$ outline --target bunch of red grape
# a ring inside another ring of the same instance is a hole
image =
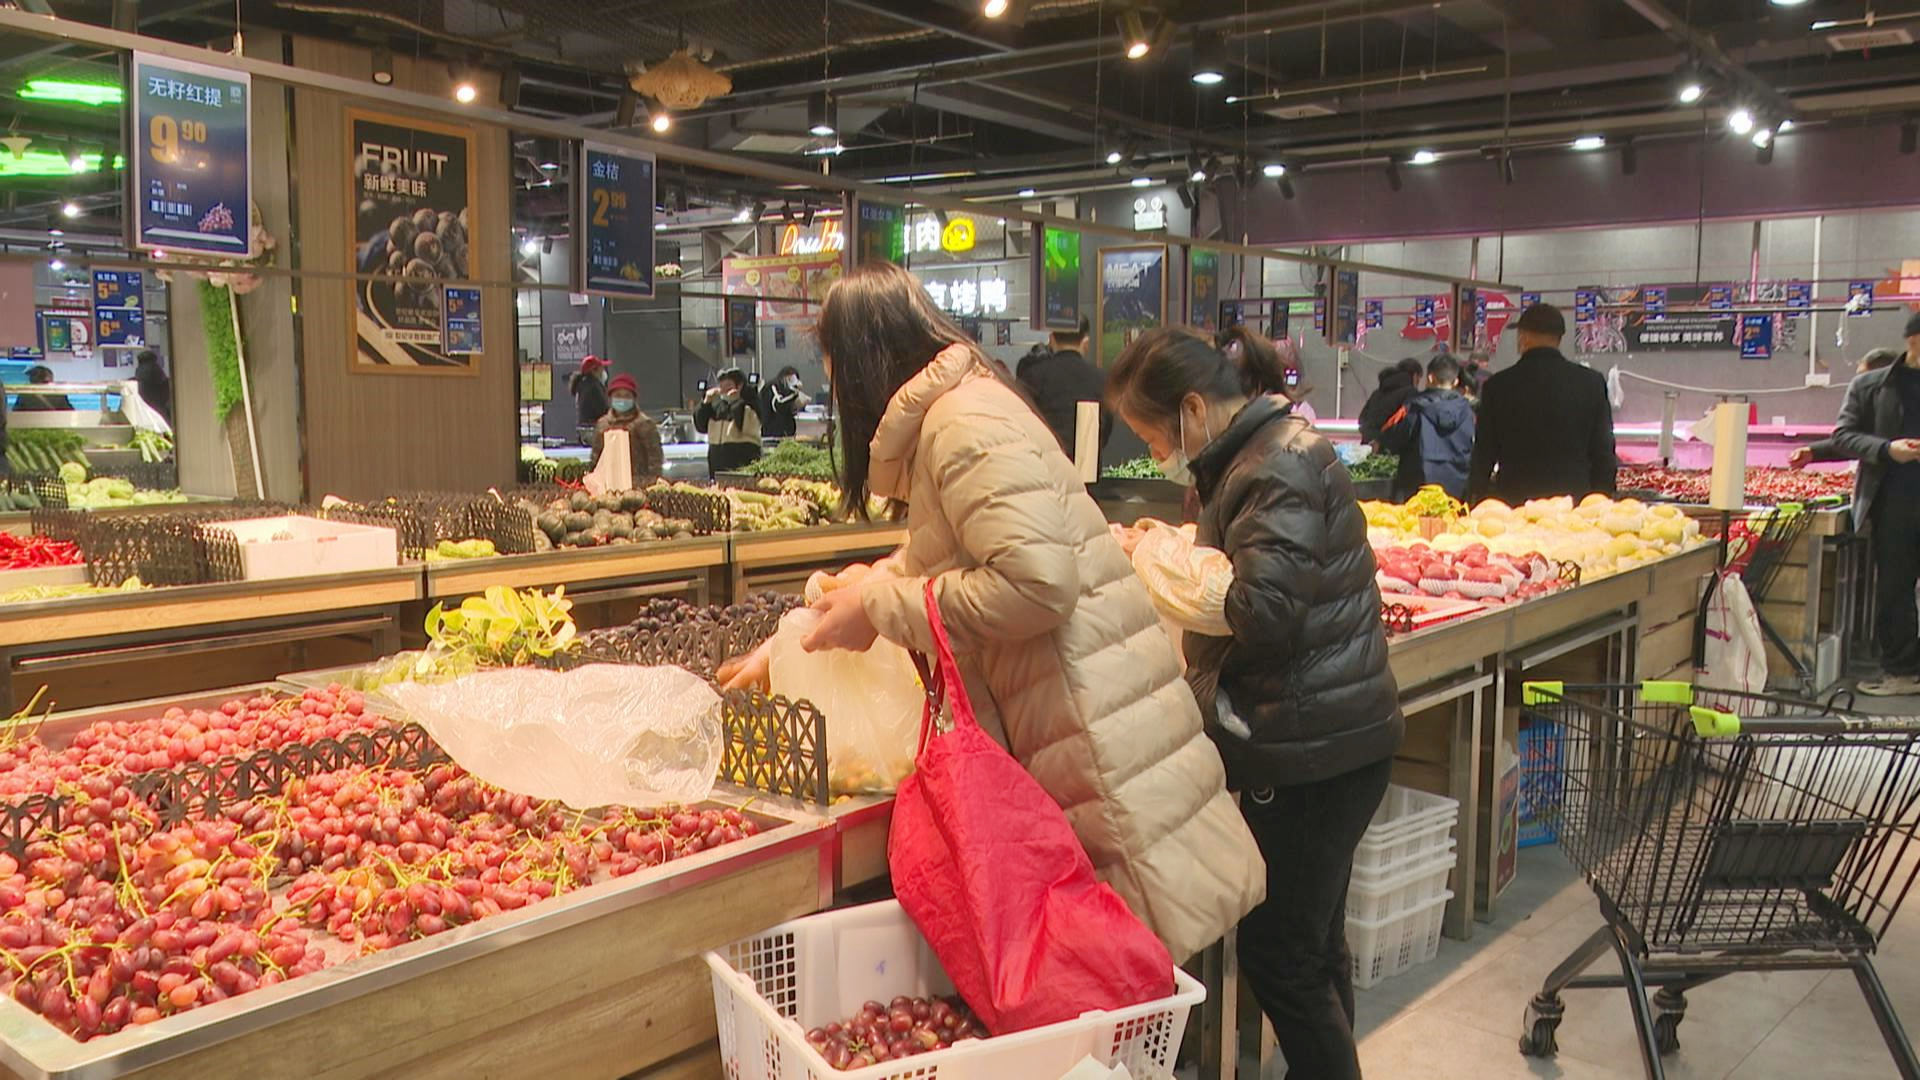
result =
[[[807,1040],[834,1069],[850,1070],[945,1049],[962,1040],[988,1037],[984,1028],[959,997],[927,998],[900,996],[884,1007],[879,1001],[867,1001],[859,1014],[844,1022],[835,1022],[807,1031]]]

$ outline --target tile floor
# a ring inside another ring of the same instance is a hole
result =
[[[1545,975],[1602,922],[1589,889],[1555,847],[1538,847],[1521,852],[1519,876],[1498,904],[1496,921],[1479,924],[1469,943],[1444,939],[1437,960],[1357,995],[1361,1062],[1368,1080],[1495,1080],[1507,1077],[1636,1080],[1642,1073],[1631,1017],[1623,991],[1568,991],[1557,1058],[1525,1059],[1517,1050],[1524,1009]],[[1898,1076],[1850,972],[1802,972],[1733,976],[1691,991],[1678,1054],[1666,1058],[1667,1076],[1675,1080],[1876,1080]],[[1895,919],[1875,963],[1910,1032],[1920,1034],[1920,908],[1911,904]],[[1920,715],[1920,698],[1870,703],[1881,714]]]

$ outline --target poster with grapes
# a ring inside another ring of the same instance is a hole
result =
[[[475,356],[448,352],[445,346],[442,291],[447,283],[469,280],[469,253],[473,248],[468,212],[474,201],[471,130],[349,109],[352,244],[356,271],[372,276],[354,281],[355,372],[473,374]]]
[[[237,258],[252,256],[250,220],[250,76],[242,71],[137,53],[133,53],[132,89],[134,149],[131,155],[132,190],[138,198],[134,224],[137,247],[185,250]]]

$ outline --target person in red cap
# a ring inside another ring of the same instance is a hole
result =
[[[595,355],[588,355],[582,363],[579,372],[572,377],[569,388],[575,399],[579,427],[593,427],[609,410],[608,392],[606,388],[609,366],[606,360]]]
[[[663,475],[664,456],[661,438],[657,424],[637,407],[637,382],[631,375],[621,374],[613,377],[607,387],[608,410],[594,425],[590,468],[598,466],[603,450],[607,431],[618,429],[627,432],[632,459],[632,471],[636,488],[642,486]]]

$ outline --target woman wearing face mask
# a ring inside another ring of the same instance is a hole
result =
[[[794,366],[790,365],[782,368],[776,378],[763,387],[760,398],[761,435],[767,438],[792,438],[797,432],[797,413],[809,403],[809,397],[803,392],[800,375]]]
[[[746,378],[741,369],[731,368],[721,372],[694,413],[695,428],[707,436],[709,473],[737,470],[760,457],[761,422],[757,406],[745,396]]]
[[[637,382],[631,375],[621,374],[613,378],[608,385],[609,411],[595,423],[590,468],[598,465],[604,448],[606,432],[616,429],[626,431],[632,459],[632,471],[636,488],[660,477],[664,468],[664,454],[658,426],[650,417],[639,411],[637,401]]]
[[[997,736],[1065,810],[1098,873],[1182,961],[1217,939],[1258,901],[1264,874],[1251,837],[1225,794],[1223,770],[1146,593],[1048,427],[904,269],[870,262],[836,283],[824,303],[818,327],[843,438],[843,489],[851,505],[864,509],[870,493],[905,505],[908,542],[898,553],[816,603],[823,616],[804,648],[868,650],[880,635],[909,648],[932,652],[925,589],[929,581],[983,727]],[[763,678],[764,655],[723,670],[723,679]]]
[[[1277,396],[1261,393],[1211,341],[1181,327],[1150,331],[1123,350],[1109,377],[1108,397],[1121,418],[1144,440],[1168,478],[1196,485],[1201,502],[1197,543],[1226,552],[1234,568],[1223,611],[1232,636],[1184,635],[1189,678],[1268,867],[1266,900],[1242,921],[1238,940],[1241,965],[1278,1037],[1294,1080],[1350,1080],[1360,1075],[1352,1032],[1354,1006],[1344,929],[1345,899],[1354,851],[1385,791],[1403,726],[1379,612],[1374,561],[1350,480],[1330,444]]]

